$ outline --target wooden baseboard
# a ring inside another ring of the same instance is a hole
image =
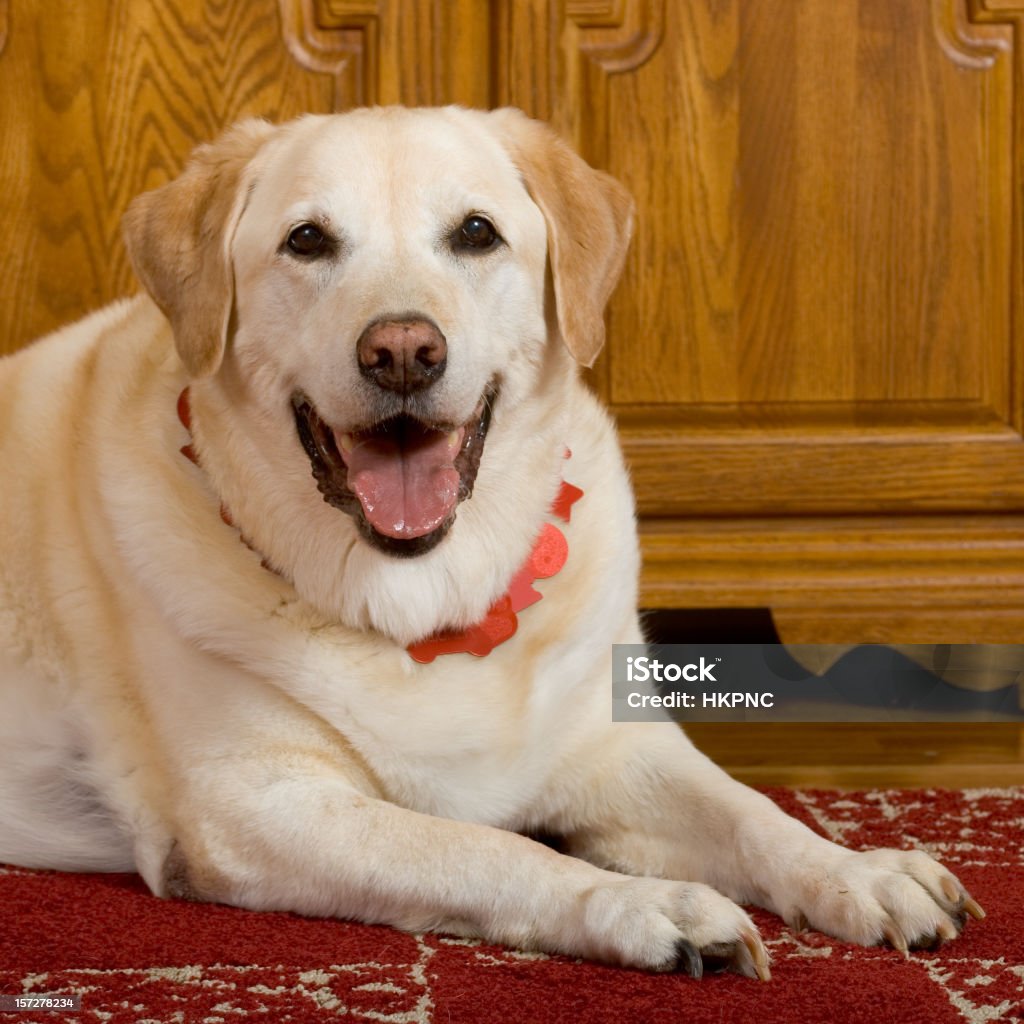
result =
[[[701,750],[743,783],[762,786],[783,785],[801,788],[967,788],[1024,785],[1024,725],[998,723],[942,724],[703,723],[687,726],[687,734]]]
[[[640,601],[647,608],[770,608],[783,643],[1019,643],[1024,633],[1024,515],[937,516],[780,519],[642,520],[640,534],[644,561]]]

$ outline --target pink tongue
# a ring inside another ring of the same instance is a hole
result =
[[[461,442],[461,430],[456,444],[450,445],[445,434],[433,431],[415,432],[401,439],[389,436],[359,440],[348,454],[339,446],[348,469],[348,485],[358,498],[368,521],[381,534],[400,539],[420,537],[431,532],[445,520],[457,504],[460,479],[453,463]]]

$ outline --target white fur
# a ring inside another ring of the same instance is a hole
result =
[[[610,644],[641,639],[635,611],[638,555],[630,490],[612,424],[582,384],[557,334],[546,273],[549,226],[487,115],[450,109],[302,119],[276,131],[252,159],[243,211],[230,245],[236,291],[234,333],[219,372],[190,384],[198,468],[178,453],[189,438],[173,411],[186,379],[167,320],[145,295],[105,310],[0,363],[0,455],[6,476],[0,544],[0,860],[68,869],[139,869],[155,892],[457,932],[659,970],[675,966],[678,941],[731,947],[737,968],[766,973],[753,924],[730,899],[751,900],[856,941],[878,942],[891,924],[911,939],[953,926],[937,879],[952,877],[930,859],[850,854],[818,837],[713,767],[671,723],[637,726],[611,723]],[[360,540],[350,519],[321,500],[295,433],[288,397],[299,387],[339,429],[365,422],[368,411],[355,364],[354,341],[372,317],[415,310],[432,317],[448,339],[449,367],[434,396],[438,417],[464,422],[492,379],[502,384],[474,493],[440,546],[416,559],[393,559]],[[521,615],[518,635],[483,659],[455,654],[421,666],[403,648],[442,627],[478,621],[528,554],[563,475],[586,491],[565,527],[571,556],[558,576],[538,584],[544,600]],[[488,260],[455,259],[439,241],[452,218],[479,208],[494,216],[509,245]],[[343,233],[342,259],[305,266],[278,252],[288,228],[315,214]],[[515,830],[550,829],[565,835],[572,858],[515,834]],[[217,515],[223,500],[257,555]]]

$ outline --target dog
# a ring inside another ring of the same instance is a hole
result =
[[[603,310],[623,266],[635,210],[623,186],[585,163],[547,127],[514,110],[450,109],[368,109],[275,125],[249,120],[197,150],[179,178],[134,200],[123,219],[128,252],[145,292],[90,315],[0,363],[0,445],[5,473],[0,551],[0,861],[44,869],[139,872],[155,895],[438,931],[648,970],[701,974],[707,964],[767,980],[770,960],[744,902],[848,941],[907,949],[951,939],[981,909],[952,874],[922,851],[851,851],[827,841],[712,765],[673,723],[613,723],[610,694],[612,644],[644,642],[636,609],[639,560],[632,495],[612,422],[580,379],[604,344]],[[557,849],[530,836],[559,836]]]

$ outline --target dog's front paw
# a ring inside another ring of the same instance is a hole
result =
[[[800,898],[784,915],[790,925],[799,929],[809,925],[843,940],[868,945],[886,943],[899,950],[932,948],[958,936],[968,916],[981,919],[985,913],[954,875],[924,852],[885,849],[856,853],[845,851],[842,857],[805,876]]]
[[[646,878],[634,878],[597,887],[587,892],[583,906],[582,926],[590,940],[590,954],[598,959],[658,972],[681,971],[699,979],[705,970],[727,969],[766,981],[770,977],[767,953],[755,925],[740,907],[707,885]]]

